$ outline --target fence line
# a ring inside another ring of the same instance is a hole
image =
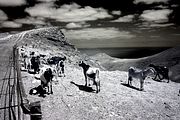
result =
[[[14,56],[14,60],[15,64],[14,65],[16,71],[15,71],[17,76],[16,79],[17,77],[16,83],[17,97],[18,111],[17,109],[18,113],[18,120],[19,120],[23,119],[24,120],[24,115],[25,116],[21,108],[21,104],[23,104],[23,100],[27,98],[27,96],[25,92],[24,86],[22,80],[20,67],[19,60],[19,52],[17,47],[16,44],[13,48]]]
[[[12,53],[9,57],[8,59],[9,61],[6,72],[4,78],[1,78],[0,81],[2,81],[2,87],[0,91],[0,98],[2,98],[3,107],[2,105],[0,108],[0,110],[4,111],[4,114],[1,114],[0,118],[1,120],[1,116],[4,120],[8,119],[11,120],[28,120],[36,118],[39,120],[41,119],[41,111],[40,114],[32,113],[28,113],[24,112],[24,101],[27,100],[27,97],[22,80],[22,77],[25,77],[21,75],[21,71],[19,61],[19,51],[17,45],[15,45],[14,47],[13,45]],[[34,104],[35,106],[35,102],[29,104],[32,108]],[[37,106],[40,106],[40,103],[38,102],[39,105]]]
[[[1,110],[5,111],[4,112],[3,116],[1,116],[4,120],[8,119],[9,120],[24,120],[25,118],[25,114],[24,114],[22,109],[21,106],[23,104],[23,100],[27,98],[21,76],[21,73],[19,61],[19,54],[18,47],[15,45],[12,50],[12,54],[10,55],[8,59],[9,59],[9,64],[8,62],[7,70],[3,79],[1,79],[3,83],[2,86],[0,96],[0,98],[2,98],[3,105],[0,109]],[[28,117],[26,117],[26,120],[27,120]],[[6,93],[3,93],[4,92]]]

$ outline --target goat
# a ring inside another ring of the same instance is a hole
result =
[[[51,68],[47,68],[41,75],[40,78],[41,82],[41,86],[44,88],[47,87],[48,89],[48,93],[53,94],[52,87],[52,82],[53,74]],[[42,71],[43,71],[43,70],[42,69]]]
[[[93,82],[93,85],[96,85],[96,93],[100,92],[100,86],[99,71],[100,71],[99,68],[97,68],[89,67],[91,66],[86,64],[82,61],[80,61],[79,64],[79,66],[83,68],[84,78],[85,76],[85,83],[86,81],[85,86],[87,86],[87,82],[88,82],[90,87],[90,80],[94,81]]]
[[[133,78],[139,79],[140,81],[140,90],[143,90],[143,86],[145,78],[151,73],[153,73],[155,72],[151,69],[150,68],[143,70],[138,69],[134,67],[130,67],[128,71],[128,85],[132,86],[132,82]]]
[[[160,66],[152,64],[150,64],[149,67],[151,67],[156,71],[154,71],[156,74],[154,78],[153,79],[154,81],[155,79],[156,81],[157,75],[160,80],[167,79],[167,83],[169,83],[169,77],[168,72],[169,74],[169,69],[165,66]],[[162,78],[159,76],[162,75]]]

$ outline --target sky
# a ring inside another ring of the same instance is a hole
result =
[[[175,46],[180,45],[180,26],[179,28],[180,20],[179,16],[180,6],[180,2],[177,0],[127,0],[121,1],[115,0],[111,1],[107,0],[106,1],[100,0],[37,0],[0,0],[0,33],[10,32],[11,33],[37,28],[53,26],[59,26],[69,41],[74,44],[79,48],[91,48],[132,47],[171,47]]]

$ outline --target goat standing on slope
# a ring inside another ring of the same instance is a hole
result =
[[[143,86],[145,78],[151,73],[155,73],[154,72],[153,70],[149,68],[149,69],[142,70],[132,67],[130,67],[128,71],[128,85],[132,86],[132,82],[133,78],[139,79],[140,81],[140,90],[143,90]]]
[[[64,76],[65,78],[64,67],[65,66],[64,63],[66,59],[65,55],[64,57],[60,59],[60,61],[56,64],[56,68],[58,73],[58,76]]]
[[[87,65],[82,61],[80,61],[79,64],[79,66],[83,68],[83,72],[85,77],[85,83],[86,81],[85,86],[87,86],[87,83],[90,87],[90,80],[94,81],[93,82],[93,85],[96,85],[96,93],[100,92],[100,87],[99,72],[99,68],[94,68],[89,66],[91,65]]]

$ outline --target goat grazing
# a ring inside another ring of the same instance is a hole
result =
[[[41,75],[40,77],[41,83],[42,88],[43,88],[47,87],[48,89],[48,93],[53,94],[52,87],[52,82],[53,74],[51,68],[47,68]],[[51,92],[50,90],[51,88]],[[49,84],[50,84],[50,85],[49,86]]]
[[[99,68],[94,68],[89,66],[91,65],[87,65],[82,61],[80,61],[79,64],[79,66],[83,68],[84,78],[85,76],[85,83],[86,81],[85,86],[87,86],[87,81],[89,86],[90,86],[90,80],[94,81],[93,82],[93,85],[96,85],[96,93],[100,92],[100,86],[99,71],[100,71]]]

